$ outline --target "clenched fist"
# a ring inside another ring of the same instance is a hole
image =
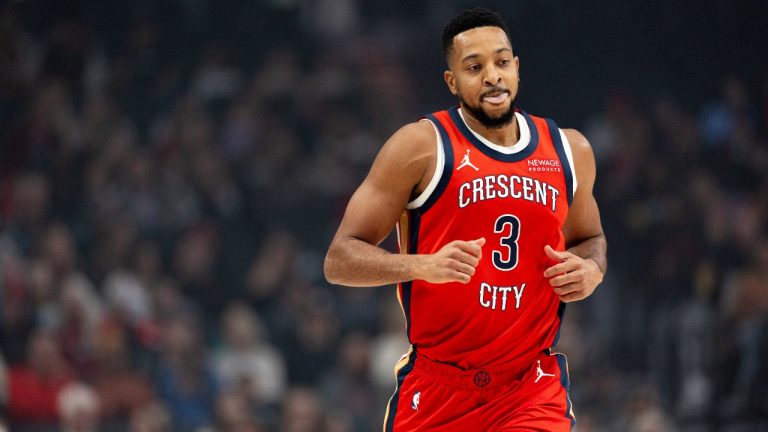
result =
[[[556,251],[548,245],[544,247],[546,256],[557,263],[550,267],[544,272],[544,276],[549,279],[550,284],[562,302],[571,302],[583,299],[591,295],[602,280],[604,275],[595,261],[591,259],[585,259],[566,251]]]
[[[434,254],[424,255],[418,270],[417,278],[432,283],[460,282],[465,284],[469,282],[482,257],[482,247],[485,243],[485,237],[469,241],[457,240],[447,244]]]

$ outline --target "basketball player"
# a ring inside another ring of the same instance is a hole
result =
[[[519,84],[519,58],[514,54],[504,19],[490,10],[478,8],[463,12],[448,23],[443,32],[443,47],[448,65],[443,79],[460,104],[399,129],[383,146],[365,180],[352,197],[325,259],[325,275],[330,282],[350,286],[378,286],[396,282],[411,348],[396,366],[397,388],[387,408],[384,425],[385,431],[492,431],[511,430],[568,431],[575,423],[568,397],[569,379],[564,355],[553,353],[566,303],[589,297],[602,280],[606,269],[606,244],[592,191],[596,165],[589,143],[577,130],[559,129],[553,121],[528,114],[514,106]],[[377,246],[396,225],[399,235],[400,254],[390,253]]]

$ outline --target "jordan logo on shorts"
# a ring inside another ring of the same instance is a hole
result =
[[[537,372],[537,376],[534,382],[538,382],[542,377],[553,377],[556,375],[554,374],[549,374],[544,372],[541,367],[540,360],[538,360]]]
[[[476,171],[480,171],[479,170],[475,165],[470,162],[469,155],[470,149],[467,149],[465,154],[460,164],[457,168],[457,171],[467,166],[471,167],[472,168]]]
[[[414,394],[412,401],[412,409],[416,411],[418,411],[418,406],[420,402],[420,392],[418,391],[417,390]]]

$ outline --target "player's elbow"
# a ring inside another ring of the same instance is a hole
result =
[[[339,269],[339,265],[338,254],[337,248],[332,244],[326,254],[324,261],[323,267],[324,275],[327,281],[332,284],[341,284],[341,277]]]

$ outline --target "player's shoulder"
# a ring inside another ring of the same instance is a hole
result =
[[[403,126],[393,133],[380,149],[373,166],[393,166],[400,170],[412,170],[422,176],[427,166],[435,157],[436,151],[436,133],[428,121],[417,121]]]
[[[420,155],[422,156],[434,152],[436,140],[436,133],[433,127],[429,121],[417,121],[407,124],[398,129],[387,141],[382,149],[383,152],[388,152],[396,153],[398,158],[407,158]]]
[[[436,135],[434,130],[428,122],[420,121],[407,124],[395,131],[382,147],[374,161],[367,180],[382,185],[382,189],[394,190],[392,185],[403,185],[403,190],[409,193],[422,181],[429,171],[429,167],[433,165],[436,158]]]
[[[594,157],[590,143],[584,135],[576,129],[568,128],[560,128],[560,130],[564,136],[571,153],[573,156],[573,161],[577,166],[585,163],[590,164],[594,164]]]
[[[595,157],[591,146],[588,140],[582,133],[575,129],[562,129],[562,131],[568,141],[573,157],[573,161],[577,172],[576,174],[579,178],[581,183],[582,179],[594,179],[595,173]]]
[[[391,139],[404,140],[412,143],[416,145],[430,144],[435,142],[435,131],[430,121],[429,121],[423,119],[421,120],[406,124],[399,129],[393,134]]]
[[[588,140],[582,133],[575,129],[568,128],[561,129],[563,133],[567,139],[571,147],[574,152],[587,152],[591,153],[591,146]]]

